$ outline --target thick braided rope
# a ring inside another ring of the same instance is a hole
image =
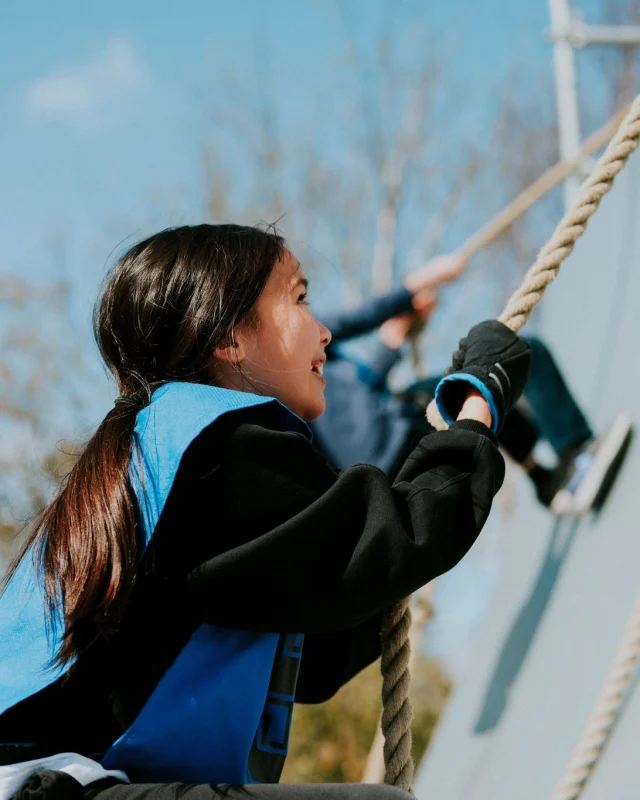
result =
[[[591,775],[608,740],[617,719],[631,681],[636,671],[640,654],[640,596],[636,602],[617,652],[608,674],[601,694],[590,716],[566,768],[552,795],[552,800],[577,800]]]
[[[405,598],[390,608],[384,616],[382,628],[382,648],[381,669],[383,678],[382,693],[383,706],[381,724],[384,740],[385,783],[411,791],[414,772],[414,766],[411,754],[413,709],[409,698],[410,678],[410,639],[411,619],[410,598]]]
[[[499,319],[516,333],[527,322],[533,310],[542,298],[548,286],[556,279],[561,265],[573,250],[576,242],[585,230],[589,219],[596,211],[602,199],[610,190],[616,177],[640,142],[640,94],[634,101],[608,146],[579,192],[575,204],[565,215],[527,273],[520,288],[512,295]],[[410,612],[407,600],[390,610],[387,634],[383,634],[383,664],[388,664],[383,683],[383,732],[385,739],[385,783],[409,788],[413,771],[410,750],[412,713],[408,697],[409,681],[409,656],[408,633],[410,626]],[[442,430],[447,427],[432,401],[427,412],[427,418],[435,428]]]

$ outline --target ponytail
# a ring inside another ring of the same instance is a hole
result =
[[[123,393],[93,435],[53,501],[35,518],[31,534],[4,580],[5,587],[28,552],[43,583],[49,619],[54,626],[62,611],[64,626],[61,648],[54,661],[59,665],[68,665],[97,634],[113,632],[118,626],[135,580],[138,549],[135,500],[128,480],[136,415],[150,400],[152,390],[170,381],[211,382],[214,349],[232,338],[234,329],[251,313],[286,245],[276,231],[227,224],[184,226],[160,232],[131,247],[109,272],[94,312],[94,332],[102,358]]]
[[[22,559],[30,553],[42,581],[50,620],[56,620],[56,610],[63,611],[64,629],[61,646],[54,663],[62,666],[69,664],[97,633],[108,633],[116,628],[134,583],[138,549],[135,506],[128,478],[136,416],[143,404],[134,397],[119,397],[89,441],[54,499],[34,520],[31,534],[6,576],[5,585],[15,573]]]

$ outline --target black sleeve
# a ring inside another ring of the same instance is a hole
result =
[[[377,328],[390,318],[402,313],[412,311],[412,295],[406,288],[400,288],[379,297],[374,298],[354,309],[347,309],[321,315],[321,321],[332,331],[332,341],[336,343],[369,333]]]
[[[378,468],[360,464],[336,475],[302,435],[243,422],[231,430],[226,440],[200,441],[205,452],[215,446],[219,453],[219,465],[193,484],[192,503],[201,526],[200,537],[211,554],[188,573],[186,589],[189,605],[202,621],[222,626],[256,631],[330,633],[356,628],[388,606],[452,567],[464,556],[479,534],[504,475],[504,463],[491,432],[479,423],[456,423],[450,430],[426,435],[408,457],[393,484]]]
[[[350,630],[324,634],[309,634],[305,636],[303,652],[296,690],[296,702],[307,703],[319,703],[327,700],[355,675],[378,659],[381,653],[381,632],[382,614],[377,614],[362,624]]]

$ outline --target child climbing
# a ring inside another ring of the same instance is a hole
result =
[[[441,392],[441,409],[456,420],[449,430],[424,435],[391,480],[374,466],[360,465],[336,474],[310,444],[308,426],[325,410],[323,368],[332,333],[311,315],[303,269],[277,233],[233,225],[201,225],[164,231],[132,247],[109,274],[95,312],[95,332],[101,353],[117,384],[119,397],[88,443],[61,490],[36,521],[24,551],[8,573],[0,607],[0,797],[123,800],[155,798],[198,800],[237,793],[227,784],[257,784],[241,791],[257,798],[302,800],[400,797],[400,790],[385,786],[276,786],[284,764],[293,702],[321,702],[379,655],[382,610],[453,566],[466,554],[484,525],[505,470],[495,434],[524,388],[529,369],[529,346],[498,321],[480,323],[467,336],[467,352]]]
[[[424,412],[443,376],[429,377],[414,383],[394,396],[386,385],[389,372],[398,361],[414,320],[426,321],[436,306],[436,290],[439,284],[453,280],[465,269],[465,262],[454,256],[441,256],[407,276],[404,287],[377,298],[356,309],[324,315],[323,320],[333,331],[332,343],[327,347],[327,372],[326,413],[312,424],[315,444],[336,468],[344,469],[356,463],[370,463],[393,475],[411,442],[428,431]],[[534,337],[526,337],[532,349],[531,374],[524,391],[525,403],[520,403],[508,413],[498,437],[501,446],[525,471],[532,482],[538,499],[555,514],[578,515],[588,512],[615,478],[632,427],[627,415],[620,415],[603,435],[596,436],[569,389],[550,351],[542,341]],[[378,334],[366,363],[353,358],[340,347],[341,342],[376,330]],[[537,462],[532,453],[540,438],[547,441],[557,456],[556,467],[548,468]]]

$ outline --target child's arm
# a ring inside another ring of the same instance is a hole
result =
[[[403,287],[378,297],[373,298],[354,309],[347,309],[319,315],[322,321],[332,332],[332,340],[333,344],[360,336],[375,330],[387,320],[399,314],[412,311],[412,293]]]
[[[432,281],[430,275],[424,272],[424,267],[406,276],[404,287],[391,291],[384,295],[373,298],[354,309],[346,309],[320,316],[323,322],[332,332],[332,342],[336,343],[368,333],[388,323],[392,329],[398,325],[393,323],[394,318],[404,315],[416,315],[425,322],[437,304],[437,297],[433,289],[437,282]],[[442,257],[432,263],[437,267],[437,262],[458,263],[457,259]],[[390,344],[392,349],[399,349],[407,333],[397,345]]]
[[[301,666],[296,691],[296,701],[304,703],[317,703],[324,702],[334,695],[341,687],[363,669],[378,659],[381,654],[381,614],[376,614],[364,623],[348,630],[325,634],[306,635]],[[457,420],[476,420],[488,426],[491,424],[491,415],[487,403],[479,392],[471,389]]]
[[[228,627],[273,631],[330,632],[356,627],[392,603],[454,566],[472,545],[485,522],[495,493],[502,483],[505,465],[490,431],[478,421],[457,422],[451,430],[424,437],[407,460],[394,484],[378,469],[365,465],[354,466],[337,477],[302,436],[269,429],[268,409],[262,409],[262,424],[239,424],[224,444],[213,436],[211,445],[221,456],[220,468],[199,480],[193,502],[200,505],[183,524],[183,530],[194,530],[202,549],[211,555],[189,574],[187,585],[191,606],[203,621]]]
[[[373,388],[385,389],[388,374],[401,358],[401,349],[406,342],[411,330],[412,326],[416,320],[426,322],[436,305],[436,296],[430,289],[419,293],[413,297],[413,311],[397,315],[385,321],[378,330],[378,334],[374,342],[373,349],[366,361],[366,365],[371,376],[370,383]]]

